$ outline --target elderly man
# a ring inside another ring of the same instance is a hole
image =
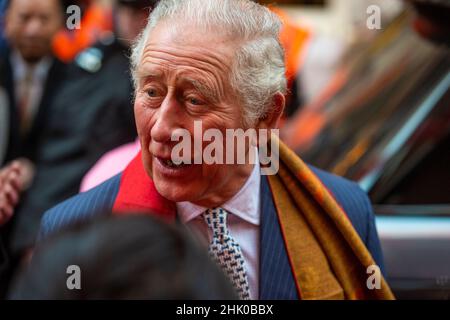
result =
[[[366,195],[354,184],[306,165],[273,136],[269,136],[272,154],[279,157],[279,170],[268,176],[262,176],[263,166],[247,157],[245,162],[197,161],[197,155],[209,148],[210,144],[196,142],[199,122],[202,132],[223,132],[254,129],[261,130],[275,128],[284,108],[286,84],[283,51],[278,40],[280,25],[278,18],[264,7],[248,0],[162,0],[151,15],[148,24],[135,46],[132,57],[132,70],[135,81],[135,117],[142,150],[123,172],[94,189],[70,199],[47,212],[42,220],[41,240],[67,225],[109,209],[120,215],[130,211],[157,212],[166,220],[183,222],[205,243],[205,248],[228,276],[242,299],[383,299],[393,297],[380,271],[382,257],[371,207]],[[182,131],[193,138],[193,156],[185,156],[189,149],[183,149],[181,164],[174,151],[180,145],[174,137]],[[250,144],[237,145],[230,151],[247,155],[254,149]],[[259,136],[260,149],[265,148],[264,133]]]

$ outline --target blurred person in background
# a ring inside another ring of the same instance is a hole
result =
[[[28,188],[31,183],[34,173],[34,166],[27,158],[19,158],[14,160],[0,170],[0,227],[6,224],[11,218],[14,212],[15,206],[19,203],[20,193]]]
[[[60,0],[44,0],[40,1],[22,0],[10,0],[5,3],[4,26],[4,34],[7,41],[7,47],[0,55],[0,86],[6,94],[6,104],[8,111],[6,141],[6,152],[0,164],[0,231],[2,239],[7,243],[10,225],[5,225],[11,218],[19,199],[19,193],[29,186],[33,172],[33,164],[35,160],[38,148],[38,141],[43,129],[47,124],[50,104],[63,81],[65,75],[66,67],[63,63],[53,56],[51,48],[52,38],[63,24],[63,8]],[[4,272],[7,268],[1,270],[0,291],[4,289]]]
[[[15,205],[17,205],[20,195],[20,190],[25,190],[28,186],[32,177],[32,173],[29,169],[29,161],[23,158],[14,160],[0,171],[0,255],[0,297],[3,297],[6,291],[11,273],[13,264],[11,255],[9,254],[7,238],[9,229],[7,224],[13,215]]]
[[[34,164],[35,172],[31,186],[21,197],[14,210],[14,216],[10,223],[10,231],[7,237],[11,254],[17,261],[34,245],[42,214],[49,208],[61,201],[78,193],[82,178],[86,173],[104,153],[125,143],[135,140],[136,132],[132,103],[133,87],[129,70],[129,46],[145,25],[150,11],[155,2],[151,0],[120,0],[114,8],[114,33],[102,39],[93,46],[81,52],[69,66],[67,73],[67,80],[62,85],[50,106],[49,119],[45,127],[41,129],[40,139],[37,143],[39,147],[39,155]]]
[[[131,143],[126,144],[108,152],[100,158],[90,170],[85,175],[80,185],[80,192],[85,192],[99,185],[124,170],[128,164],[136,155],[140,150],[140,143],[138,138],[136,141]]]
[[[62,0],[66,9],[66,18],[71,20],[71,16],[76,13],[81,13],[80,24],[78,28],[69,29],[65,27],[60,30],[55,36],[53,42],[53,50],[56,56],[63,61],[70,62],[75,58],[77,54],[93,45],[103,37],[108,34],[112,34],[113,24],[113,20],[112,7],[115,0]],[[79,11],[74,11],[73,5],[77,7]]]
[[[7,141],[8,136],[9,116],[8,117],[9,111],[8,100],[6,92],[3,88],[0,87],[0,162],[1,164],[6,153]],[[2,290],[1,283],[5,282],[2,276],[4,274],[4,270],[8,269],[9,261],[6,246],[0,233],[0,291]],[[7,212],[3,213],[3,209],[0,210],[0,229],[4,221],[8,220]],[[0,170],[0,189],[2,182],[2,173]],[[0,195],[0,203],[3,201]],[[3,208],[4,205],[0,204],[0,207]],[[5,214],[6,216],[4,219],[3,215]]]
[[[9,299],[57,299],[80,300],[113,299],[182,299],[220,300],[237,298],[233,288],[223,273],[210,261],[208,256],[181,225],[170,225],[153,217],[140,214],[127,213],[127,216],[110,216],[110,215],[68,228],[37,248],[29,265],[18,274],[9,292]],[[67,268],[74,265],[80,268],[80,290],[69,290],[67,286],[68,277]]]
[[[1,157],[0,175],[2,178],[0,184],[0,225],[5,224],[12,214],[13,207],[17,202],[21,188],[25,188],[29,183],[22,183],[15,178],[24,181],[20,177],[22,171],[26,171],[27,175],[31,173],[32,167],[29,161],[34,161],[38,137],[46,122],[49,105],[63,78],[65,68],[64,64],[54,57],[51,52],[51,42],[53,37],[62,24],[62,7],[59,0],[46,0],[38,2],[26,0],[12,0],[5,3],[5,28],[4,33],[8,41],[8,46],[2,53],[0,63],[0,84],[6,94],[6,100],[3,94],[3,102],[4,116],[9,116],[2,119],[5,123],[1,137],[4,153]],[[15,159],[15,163],[8,165],[6,163]],[[17,160],[20,156],[25,158]]]
[[[9,110],[9,136],[8,149],[3,164],[16,158],[23,156],[33,161],[37,145],[36,143],[41,132],[41,128],[45,125],[49,105],[63,78],[65,65],[53,56],[51,49],[51,42],[53,37],[62,25],[62,6],[59,0],[30,1],[26,0],[9,0],[6,5],[4,33],[9,45],[0,58],[0,86],[6,90],[8,96]]]

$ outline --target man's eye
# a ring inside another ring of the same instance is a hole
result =
[[[154,89],[148,89],[147,92],[148,96],[151,97],[156,97],[157,95],[157,91]]]
[[[204,104],[203,101],[200,100],[200,99],[193,97],[191,97],[187,99],[190,104],[193,105],[202,105]]]
[[[43,15],[39,17],[41,18],[40,19],[42,23],[45,23],[49,21],[50,17],[46,16],[47,15]]]
[[[30,18],[30,16],[25,14],[21,14],[20,17],[21,22],[27,22]]]

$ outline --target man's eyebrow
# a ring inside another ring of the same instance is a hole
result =
[[[162,72],[145,70],[140,69],[140,70],[138,69],[136,73],[138,78],[140,79],[155,78],[162,78],[163,74]]]
[[[186,83],[190,84],[204,96],[214,102],[218,100],[218,98],[214,90],[205,84],[200,81],[199,80],[187,77],[183,77],[180,81],[180,83]]]

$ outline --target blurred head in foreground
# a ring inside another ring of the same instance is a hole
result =
[[[167,224],[149,216],[137,215],[129,215],[120,217],[108,215],[103,218],[71,227],[48,241],[37,249],[28,267],[18,275],[10,291],[9,299],[232,299],[236,298],[232,287],[222,273],[209,259],[207,255],[189,236],[186,230],[179,226]],[[71,282],[69,278],[74,272],[68,266],[79,266],[80,289],[68,289],[67,282]]]

